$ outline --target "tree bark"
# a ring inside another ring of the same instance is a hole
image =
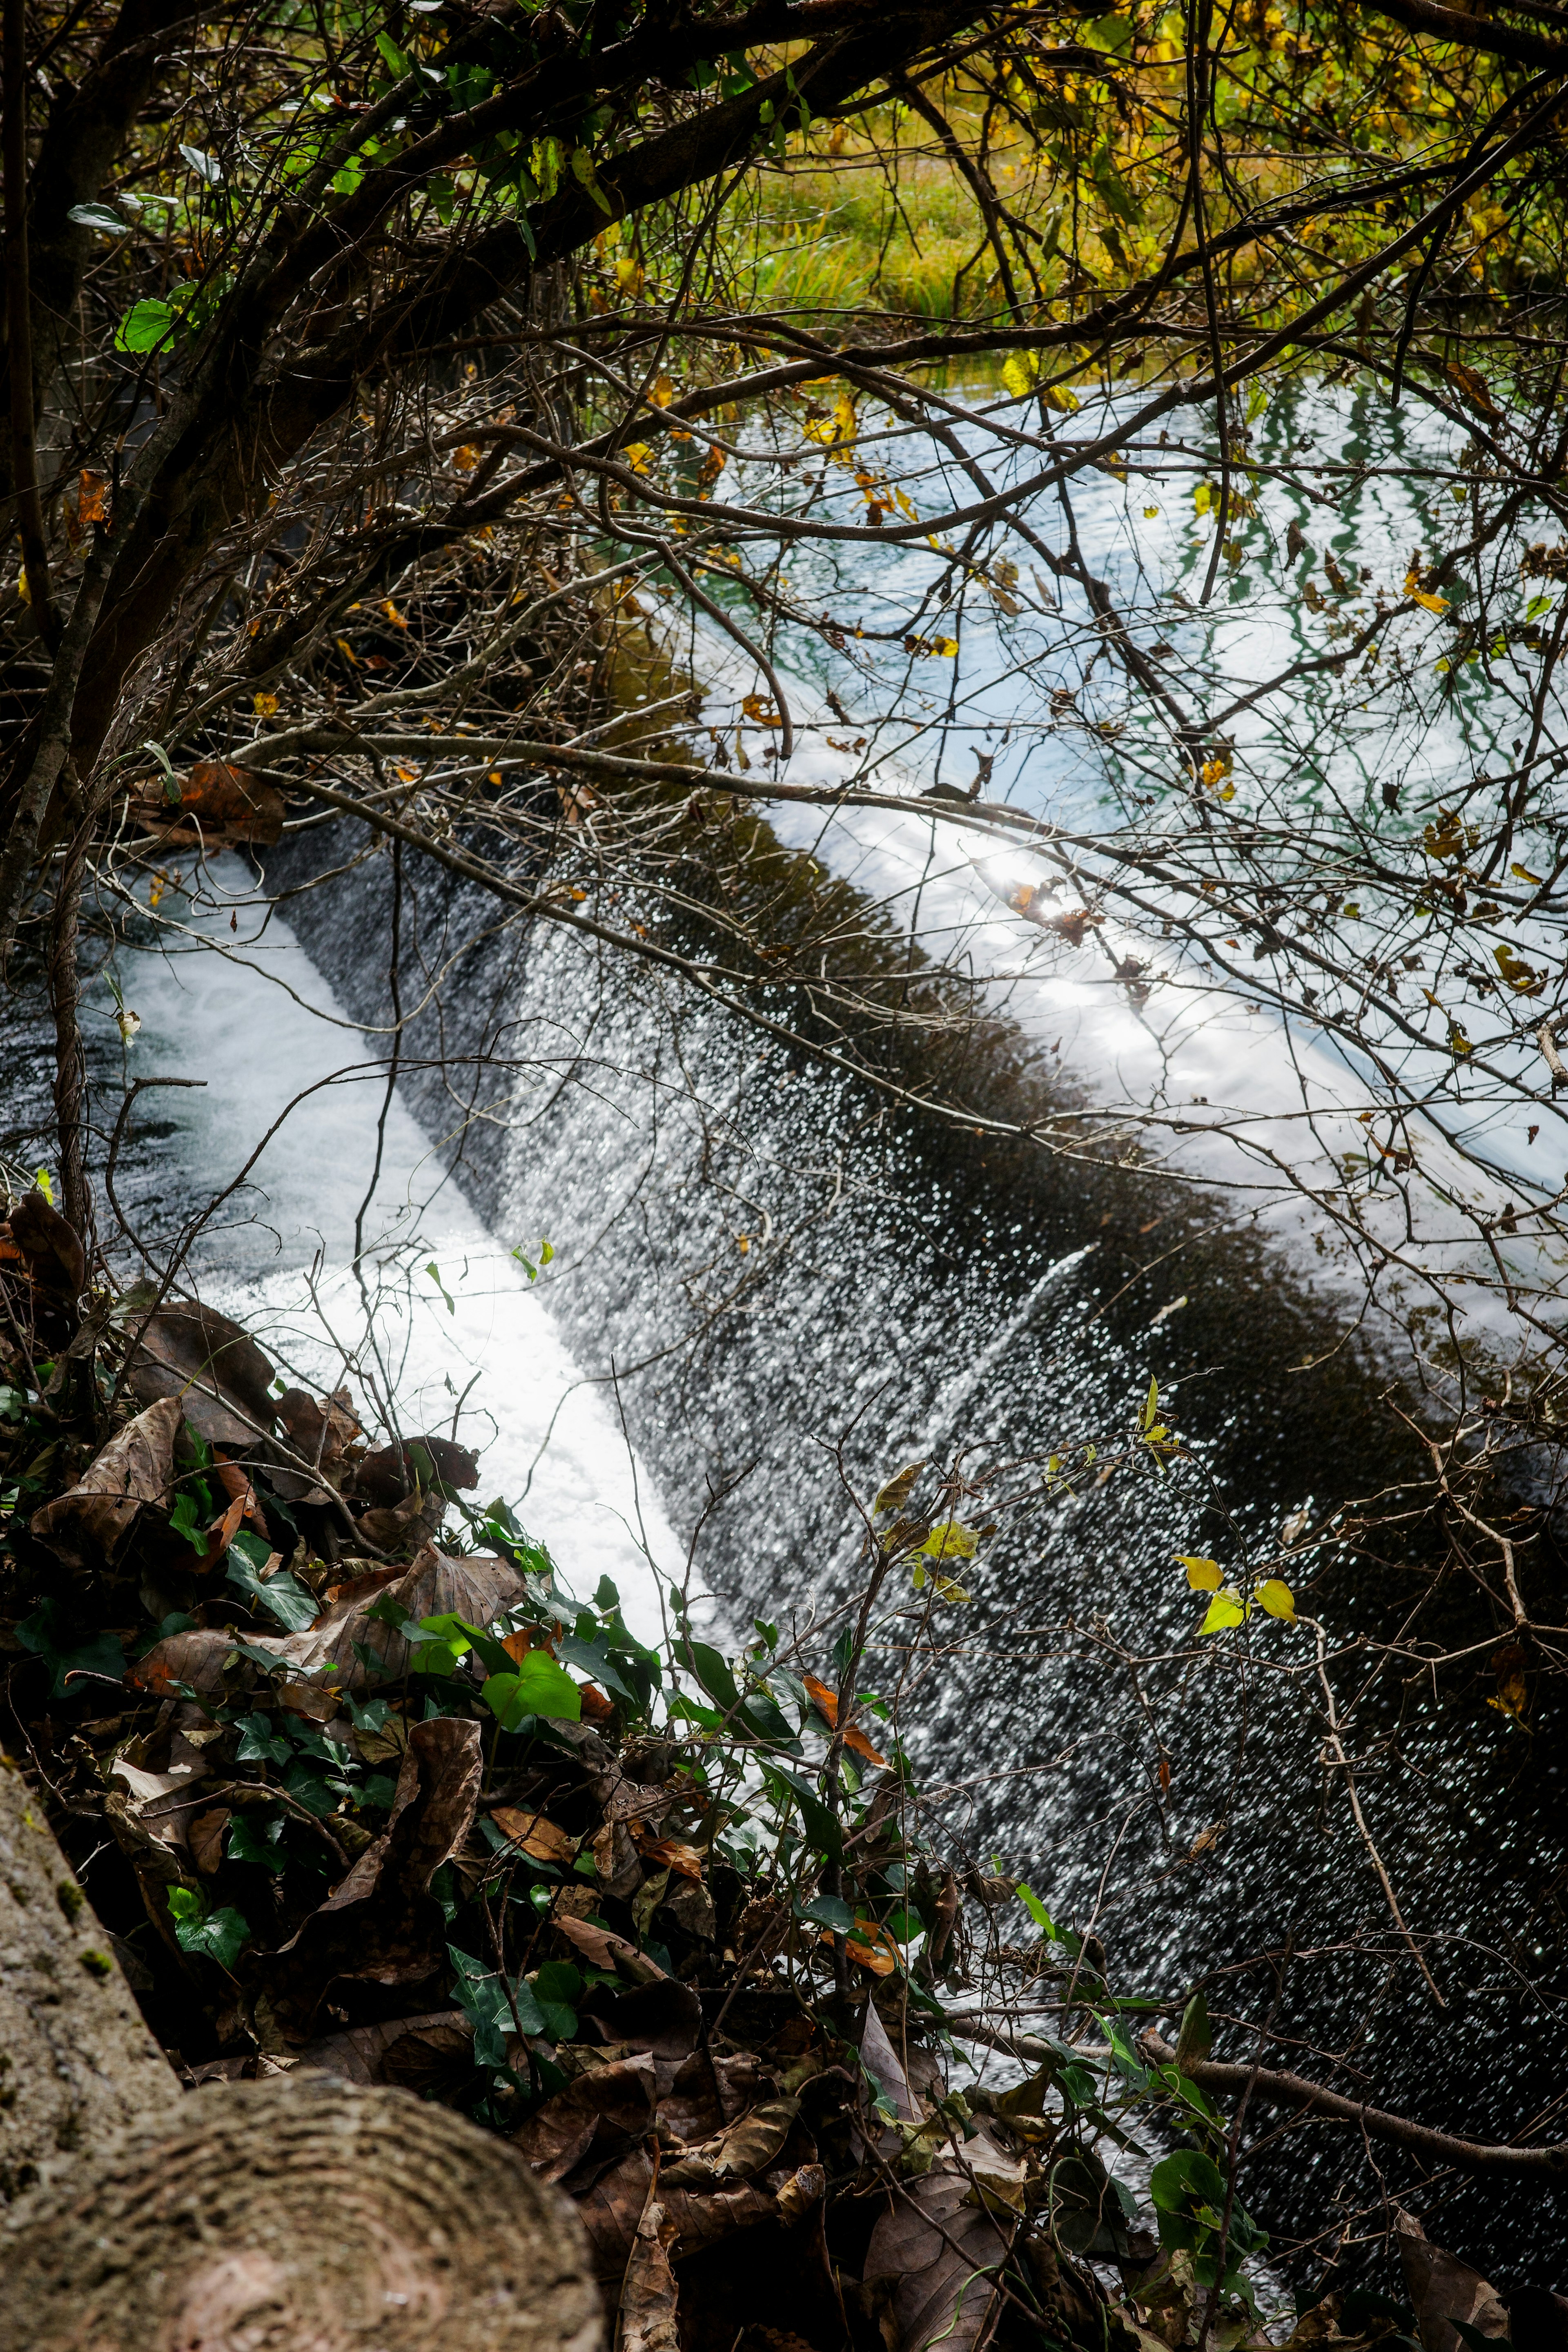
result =
[[[127,2124],[168,2111],[178,2095],[176,2078],[149,2031],[100,1927],[46,1822],[41,1804],[10,1759],[0,1759],[0,2196],[7,2200],[59,2169],[64,2158],[98,2151]]]

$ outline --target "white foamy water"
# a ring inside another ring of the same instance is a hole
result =
[[[371,1179],[386,1085],[379,1051],[351,1021],[285,922],[274,917],[260,928],[251,879],[237,859],[209,868],[209,888],[238,909],[237,932],[216,912],[170,936],[167,953],[136,955],[123,973],[127,998],[143,1023],[130,1056],[132,1076],[202,1076],[201,1091],[161,1089],[141,1097],[140,1116],[166,1118],[177,1129],[162,1150],[186,1198],[199,1202],[229,1185],[272,1123],[280,1121],[240,1192],[221,1208],[193,1255],[205,1299],[246,1323],[284,1371],[322,1386],[346,1381],[367,1428],[456,1435],[480,1458],[479,1500],[504,1497],[582,1599],[607,1574],[620,1590],[628,1626],[647,1641],[661,1633],[660,1585],[681,1578],[684,1554],[619,1423],[613,1387],[586,1379],[550,1311],[548,1268],[531,1284],[510,1243],[538,1265],[541,1230],[498,1237],[485,1228],[419,1126],[395,1097],[387,1110],[380,1176],[363,1226],[363,1286],[353,1269],[353,1230]]]

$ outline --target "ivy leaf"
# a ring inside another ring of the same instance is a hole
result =
[[[515,1673],[491,1675],[483,1685],[481,1696],[504,1730],[516,1731],[528,1717],[576,1721],[581,1719],[581,1690],[562,1666],[542,1649],[529,1652]]]
[[[230,1860],[259,1865],[274,1874],[281,1874],[286,1867],[286,1856],[279,1850],[284,1825],[281,1815],[257,1824],[242,1811],[231,1818],[227,1838],[227,1851]]]
[[[174,1923],[175,1940],[184,1952],[211,1958],[231,1975],[241,1949],[252,1939],[247,1923],[237,1910],[227,1906],[207,1916],[204,1898],[198,1891],[174,1885],[167,1890],[167,1906]]]
[[[291,1760],[293,1751],[290,1741],[281,1730],[275,1730],[269,1717],[258,1712],[253,1712],[238,1723],[239,1739],[236,1759],[240,1762],[270,1762],[281,1768]]]
[[[289,1570],[279,1570],[264,1581],[249,1549],[241,1548],[241,1538],[237,1538],[228,1549],[225,1578],[291,1633],[307,1631],[321,1612],[318,1601]]]

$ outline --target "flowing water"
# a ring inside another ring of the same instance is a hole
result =
[[[1271,1547],[1288,1517],[1408,1479],[1415,1466],[1380,1398],[1391,1374],[1381,1338],[1342,1346],[1342,1299],[1309,1225],[1238,1194],[1218,1159],[1195,1188],[1149,1164],[1101,1169],[895,1108],[861,1085],[792,1058],[741,1023],[557,934],[486,933],[491,912],[467,891],[411,869],[405,881],[403,1001],[459,946],[465,960],[409,1029],[365,1229],[384,1286],[375,1386],[408,1428],[454,1425],[484,1450],[482,1493],[506,1492],[581,1590],[607,1570],[651,1627],[665,1581],[693,1572],[737,1640],[752,1616],[801,1622],[850,1589],[859,1497],[904,1461],[964,1448],[974,1465],[1012,1462],[1083,1441],[1129,1449],[1152,1377],[1187,1450],[1168,1475],[1145,1455],[1006,1517],[950,1617],[951,1645],[915,1693],[918,1769],[952,1838],[1029,1880],[1057,1915],[1097,1925],[1120,1986],[1174,1988],[1207,1971],[1216,2014],[1279,2014],[1290,2032],[1349,2052],[1373,2100],[1479,2137],[1514,2133],[1560,2092],[1559,2033],[1532,1983],[1563,1986],[1563,1738],[1549,1719],[1528,1734],[1486,1703],[1490,1681],[1438,1695],[1418,1678],[1357,1728],[1363,1806],[1444,2002],[1417,1976],[1324,1748],[1309,1633],[1268,1622],[1243,1658],[1163,1664],[1194,1622],[1177,1554]],[[260,1320],[280,1362],[363,1367],[363,1300],[346,1267],[379,1147],[392,866],[337,828],[307,835],[270,864],[269,887],[344,869],[262,923],[237,860],[218,870],[242,915],[202,919],[203,955],[122,958],[121,985],[143,1020],[133,1074],[202,1076],[205,1092],[143,1096],[122,1162],[121,1200],[153,1245],[236,1174],[261,1129],[301,1089],[315,1087],[199,1241],[192,1263],[208,1296]],[[1007,1110],[1115,1082],[1135,1096],[1160,1051],[1125,999],[1080,969],[1023,974],[985,875],[957,859],[943,877],[910,828],[788,819],[780,835],[877,889],[893,875],[923,939],[944,927],[1007,978],[1005,1025],[973,1076],[976,1101]],[[1429,2230],[1505,2281],[1559,2273],[1563,2194],[1465,2181],[1425,2207]],[[1261,2159],[1247,2201],[1276,2230],[1376,2193],[1360,2157],[1321,2130]],[[1279,1032],[1205,999],[1184,1020],[1183,1089],[1260,1100],[1275,1079]],[[1352,1571],[1329,1551],[1310,1604],[1340,1639],[1394,1622],[1418,1562]],[[1032,656],[1013,648],[1011,702],[981,699],[978,740],[1016,725],[1036,767],[1016,780],[1040,807],[1089,792],[1087,765],[1021,727]],[[749,682],[699,649],[727,730]],[[1349,1119],[1362,1077],[1341,1062],[1320,1075]],[[100,1084],[119,1088],[118,1046],[104,999]],[[1446,1630],[1479,1638],[1489,1624],[1456,1595]],[[519,1259],[547,1235],[556,1255],[532,1284]],[[1290,1956],[1282,1971],[1224,1972],[1257,1952]],[[941,727],[902,744],[907,764],[935,757]],[[802,762],[827,757],[820,726],[803,732]],[[811,677],[801,657],[802,705],[842,678]]]

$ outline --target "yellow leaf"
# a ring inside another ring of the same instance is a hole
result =
[[[937,636],[931,640],[931,650],[934,655],[949,658],[956,658],[959,650],[958,642],[947,636]]]
[[[1439,615],[1448,609],[1447,600],[1426,593],[1421,588],[1417,570],[1413,564],[1407,572],[1405,583],[1405,593],[1417,604]]]
[[[407,631],[409,625],[407,620],[395,607],[393,602],[389,599],[384,602],[382,609],[394,626],[403,631]]]
[[[635,443],[627,446],[622,453],[633,470],[640,475],[648,473],[653,452],[647,444]]]
[[[1004,362],[1001,373],[1004,384],[1016,397],[1024,398],[1033,390],[1035,380],[1035,364],[1030,355],[1020,352],[1010,354]]]
[[[1222,1582],[1222,1574],[1216,1561],[1207,1557],[1176,1555],[1177,1562],[1186,1570],[1189,1586],[1193,1591],[1217,1591]]]
[[[1076,412],[1080,404],[1077,395],[1068,386],[1058,385],[1047,388],[1044,396],[1047,405],[1058,413],[1067,415]]]
[[[1158,1406],[1158,1392],[1157,1380],[1152,1377],[1142,1413],[1142,1428],[1146,1433],[1152,1428]]]
[[[452,451],[451,463],[455,470],[465,471],[472,470],[478,464],[481,454],[478,446],[471,445],[464,445]]]
[[[978,1538],[973,1532],[955,1519],[950,1519],[932,1530],[919,1549],[923,1555],[934,1559],[972,1558],[977,1550]]]
[[[1248,1614],[1235,1586],[1224,1585],[1215,1592],[1203,1621],[1198,1629],[1200,1635],[1207,1635],[1242,1624]]]
[[[1161,511],[1157,506],[1150,506],[1143,509],[1144,519],[1156,519]]]
[[[1520,864],[1512,862],[1510,868],[1510,873],[1517,877],[1540,887],[1543,877],[1538,877]]]
[[[662,408],[668,406],[674,398],[675,389],[672,380],[668,374],[661,373],[655,381],[647,395],[650,404]]]
[[[1294,1597],[1290,1589],[1281,1579],[1270,1578],[1260,1581],[1256,1590],[1256,1597],[1260,1606],[1270,1615],[1289,1622],[1295,1622]]]
[[[258,717],[269,717],[276,714],[279,708],[279,698],[270,693],[258,692],[253,696],[253,709]]]

